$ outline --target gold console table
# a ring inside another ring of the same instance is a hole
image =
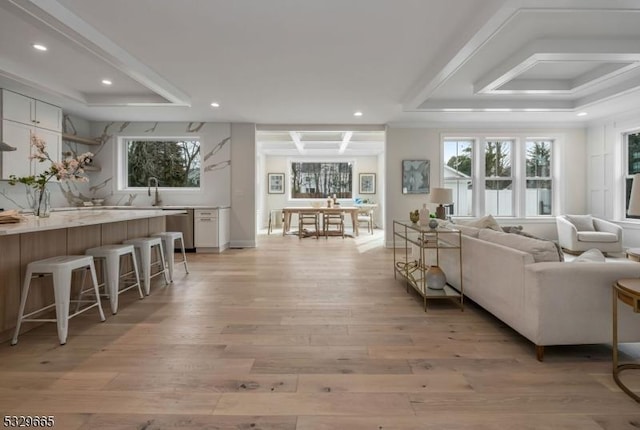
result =
[[[423,297],[424,309],[426,313],[428,300],[444,299],[452,301],[464,311],[464,298],[462,280],[462,240],[460,231],[447,228],[440,228],[432,229],[427,226],[421,226],[410,221],[399,221],[393,220],[393,229],[394,275],[395,280],[399,274],[406,282],[408,291],[410,286]],[[427,273],[431,266],[439,266],[441,252],[454,252],[458,254],[460,275],[460,286],[459,290],[447,283],[441,290],[429,288],[427,280]]]

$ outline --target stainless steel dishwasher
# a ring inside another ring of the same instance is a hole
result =
[[[195,250],[194,241],[194,210],[185,208],[179,210],[186,210],[185,214],[166,215],[166,231],[171,231],[182,232],[183,236],[185,249],[191,251]]]

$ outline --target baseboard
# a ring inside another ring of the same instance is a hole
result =
[[[231,241],[230,244],[230,248],[255,248],[257,245],[255,240],[251,240],[249,241]]]

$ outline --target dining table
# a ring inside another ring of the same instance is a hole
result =
[[[283,235],[285,235],[290,229],[291,220],[292,214],[309,213],[318,213],[322,215],[326,212],[342,211],[351,215],[354,237],[359,235],[359,229],[357,220],[358,212],[361,208],[354,206],[344,206],[338,205],[330,207],[314,207],[310,206],[298,207],[285,207],[282,209],[284,221],[283,224]]]

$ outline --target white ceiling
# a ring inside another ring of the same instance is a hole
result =
[[[5,0],[0,3],[0,85],[62,106],[66,111],[93,120],[160,121],[227,121],[266,124],[337,124],[357,131],[360,125],[465,123],[536,124],[577,124],[640,107],[640,0],[266,0],[256,1],[220,0]],[[344,128],[339,128],[330,145],[342,143]],[[36,41],[50,48],[41,54],[30,47]],[[113,80],[111,88],[99,84],[104,77]],[[358,135],[350,136],[356,152]],[[581,110],[589,113],[585,118],[575,116]],[[209,106],[212,101],[220,102],[220,109]],[[360,118],[352,115],[357,110],[364,112]]]

